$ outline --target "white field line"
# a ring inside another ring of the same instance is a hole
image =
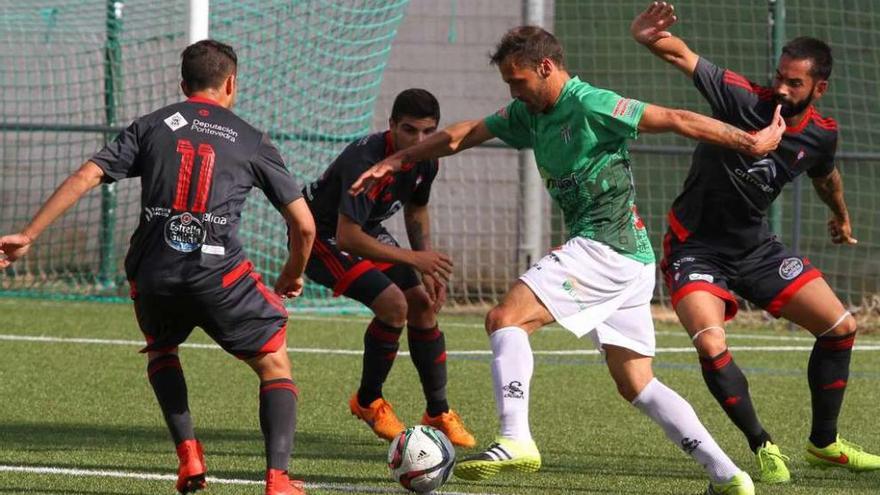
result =
[[[133,346],[142,347],[145,343],[141,341],[88,338],[73,338],[38,336],[0,334],[0,341],[33,342],[67,344]],[[732,350],[741,352],[745,351],[758,352],[807,352],[812,351],[812,346],[731,346]],[[348,355],[361,356],[363,351],[358,349],[300,348],[288,348],[289,353],[336,355]],[[571,350],[539,350],[533,351],[534,355],[561,356],[598,355],[599,351],[590,349],[575,349]],[[450,356],[491,356],[491,350],[450,350],[446,352]],[[693,347],[687,347],[662,347],[656,349],[657,353],[694,353]],[[184,343],[179,347],[186,348],[221,350],[217,344],[194,344]],[[880,345],[856,345],[853,350],[860,351],[880,351]],[[407,356],[409,352],[401,351],[399,355]]]
[[[169,474],[165,475],[161,474],[129,472],[122,471],[77,469],[50,467],[18,466],[0,465],[0,472],[7,472],[49,475],[60,475],[82,477],[123,478],[156,481],[176,481],[177,476]],[[331,483],[308,483],[304,484],[307,489],[354,493],[408,493],[401,489],[385,489],[377,487]],[[210,484],[247,485],[263,485],[262,481],[239,479],[218,478],[208,476],[206,481]],[[436,493],[447,495],[473,495],[468,492],[460,492],[442,491]]]
[[[816,338],[800,335],[795,335],[787,336],[785,335],[745,334],[727,331],[727,339],[734,339],[772,340],[785,341],[794,341],[813,342]],[[366,325],[371,321],[370,318],[352,317],[335,317],[304,315],[291,312],[290,319],[293,323],[298,320],[305,321],[320,321]],[[440,327],[484,329],[484,325],[476,323],[452,322],[441,322]],[[658,336],[663,336],[689,338],[683,328],[681,331],[658,331],[654,334]],[[563,331],[567,332],[567,330],[557,325],[544,327],[540,332],[553,331]]]

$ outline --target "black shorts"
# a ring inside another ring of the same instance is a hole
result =
[[[226,351],[241,359],[247,359],[261,354],[274,352],[286,345],[286,327],[288,315],[281,298],[263,284],[259,274],[253,271],[253,264],[246,260],[224,276],[221,290],[204,294],[186,295],[171,295],[141,294],[132,286],[132,294],[137,320],[147,342],[141,352],[165,352],[173,349],[185,341],[195,326],[201,327],[218,344]]]
[[[370,261],[342,251],[337,247],[335,238],[319,234],[315,240],[311,256],[307,264],[306,275],[313,281],[325,287],[332,289],[334,297],[342,295],[360,302],[369,307],[377,296],[393,283],[404,292],[421,284],[420,278],[414,269],[406,265]],[[372,235],[385,244],[399,246],[396,240],[383,229]]]
[[[673,307],[686,295],[696,291],[709,292],[726,301],[725,320],[733,318],[738,309],[737,300],[730,291],[735,292],[744,299],[764,309],[775,317],[779,318],[782,307],[787,304],[795,293],[808,282],[823,275],[807,259],[796,255],[775,239],[769,239],[741,258],[731,258],[720,254],[709,245],[688,239],[682,239],[671,228],[665,236],[663,243],[664,255],[661,266],[666,285],[670,292]]]

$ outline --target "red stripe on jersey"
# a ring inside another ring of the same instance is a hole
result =
[[[195,152],[191,142],[185,139],[180,139],[177,143],[176,151],[181,154],[181,159],[175,198],[173,205],[173,209],[179,211],[187,211],[187,201],[189,194],[190,184]]]
[[[677,218],[672,210],[668,210],[667,219],[671,229],[675,234],[679,241],[683,243],[691,234],[691,232],[681,224]]]
[[[814,108],[812,117],[815,124],[820,127],[827,130],[836,131],[838,127],[836,120],[830,117],[824,117],[818,113]]]
[[[207,104],[215,106],[222,106],[218,101],[204,97],[194,96],[187,99],[186,102]]]
[[[319,258],[337,280],[343,276],[345,272],[345,270],[341,263],[327,245],[320,239],[316,238],[313,244],[313,247]]]
[[[773,95],[772,89],[764,87],[752,82],[743,76],[730,70],[725,70],[723,77],[723,81],[727,84],[743,88],[752,93],[758,95],[760,99],[764,100],[771,99]]]
[[[797,125],[789,127],[787,125],[785,133],[789,134],[796,134],[802,132],[813,118],[814,110],[813,106],[809,106],[806,111],[806,113],[802,119]]]

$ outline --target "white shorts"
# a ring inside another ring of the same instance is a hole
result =
[[[589,334],[597,347],[602,350],[605,345],[621,346],[646,356],[655,356],[655,335],[650,306],[655,282],[655,265],[641,263],[621,255],[606,245],[583,237],[575,237],[540,260],[525,273],[520,278],[547,308],[558,323],[579,337]]]

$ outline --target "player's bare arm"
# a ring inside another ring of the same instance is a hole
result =
[[[88,161],[72,174],[61,184],[44,204],[26,227],[16,234],[0,237],[0,268],[6,268],[12,263],[26,254],[32,244],[44,230],[89,191],[101,184],[104,174],[102,169],[92,162]]]
[[[653,2],[633,20],[630,29],[632,35],[635,40],[650,50],[654,55],[679,69],[690,78],[692,78],[699,58],[697,54],[690,50],[685,42],[668,31],[669,27],[673,25],[678,19],[672,4],[667,2]]]
[[[415,251],[432,251],[432,246],[430,234],[430,219],[427,205],[417,205],[409,202],[404,208],[404,216],[406,229],[411,248]],[[446,299],[446,286],[440,278],[423,272],[423,282],[428,293],[432,300],[435,312],[439,311]]]
[[[482,120],[472,120],[455,123],[435,133],[420,143],[399,151],[379,162],[363,173],[350,187],[349,193],[355,195],[360,194],[376,180],[401,170],[403,164],[433,159],[458,153],[482,143],[494,137]]]
[[[673,132],[689,138],[730,148],[744,154],[760,157],[776,149],[785,131],[786,126],[781,114],[781,106],[777,105],[771,124],[765,128],[753,134],[746,132],[731,125],[700,114],[684,110],[667,108],[648,104],[639,125],[639,132],[652,133]]]
[[[843,182],[839,170],[835,169],[825,177],[811,179],[817,194],[832,212],[832,217],[828,222],[828,230],[833,243],[838,244],[852,245],[858,242],[852,235],[852,229],[848,210],[844,199]]]
[[[445,254],[430,250],[420,251],[415,251],[383,243],[364,232],[360,224],[343,214],[339,214],[336,236],[337,247],[342,250],[369,260],[399,264],[405,264],[411,266],[424,274],[428,274],[448,280],[451,275],[453,266],[450,258]]]
[[[288,204],[282,212],[288,225],[289,237],[289,256],[274,287],[276,293],[284,297],[293,298],[301,295],[304,283],[303,278],[303,273],[311,252],[312,247],[316,234],[316,227],[310,209],[303,198],[299,198]]]

